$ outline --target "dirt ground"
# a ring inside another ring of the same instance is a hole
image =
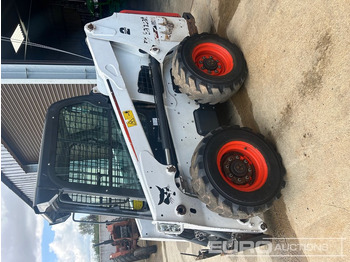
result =
[[[349,137],[350,131],[350,2],[342,0],[326,1],[322,0],[286,1],[263,0],[259,1],[233,0],[184,0],[176,1],[155,0],[146,2],[147,10],[184,13],[189,11],[194,15],[200,32],[215,32],[240,46],[246,58],[249,70],[249,74],[244,86],[232,99],[234,106],[233,113],[238,124],[250,127],[266,136],[277,146],[287,170],[286,178],[287,184],[282,198],[263,216],[269,227],[269,233],[278,238],[295,238],[282,241],[295,244],[311,243],[305,238],[325,238],[326,247],[321,257],[315,256],[312,250],[294,251],[277,250],[268,256],[253,256],[248,251],[237,257],[231,256],[212,258],[206,261],[350,261],[350,222],[350,177],[350,141]],[[150,261],[194,261],[194,257],[181,255],[181,252],[196,254],[200,247],[193,243],[158,243],[159,252],[151,257]],[[260,250],[254,250],[252,254],[259,254]]]

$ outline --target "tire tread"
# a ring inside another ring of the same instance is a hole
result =
[[[233,94],[237,92],[242,85],[245,80],[247,76],[248,70],[244,60],[244,67],[242,71],[240,76],[235,81],[228,83],[224,85],[220,84],[214,84],[206,82],[198,78],[189,71],[186,67],[181,57],[181,52],[183,45],[190,37],[186,37],[179,45],[177,49],[173,58],[172,65],[172,74],[174,78],[174,82],[179,88],[180,92],[187,94],[189,98],[198,102],[202,104],[215,104],[224,102],[228,100]],[[210,36],[206,33],[204,33],[199,36]],[[219,36],[213,35],[214,38]]]
[[[285,186],[285,182],[283,179],[286,171],[283,165],[281,156],[275,150],[280,166],[282,181],[281,185],[276,195],[267,203],[256,206],[243,206],[235,203],[222,197],[210,182],[205,171],[203,162],[204,160],[203,156],[205,148],[211,136],[220,132],[225,128],[221,127],[207,134],[196,148],[191,161],[190,174],[191,172],[193,189],[200,200],[206,204],[207,208],[214,212],[215,212],[224,217],[227,217],[235,219],[244,219],[258,215],[264,212],[270,208],[275,200],[281,197],[281,191]],[[241,129],[249,132],[253,132],[248,128],[241,128],[238,126],[233,126],[232,129]],[[258,136],[266,142],[264,143],[270,144],[263,135]]]

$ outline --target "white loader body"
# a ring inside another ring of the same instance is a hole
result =
[[[223,217],[209,210],[204,203],[183,188],[176,185],[175,173],[179,172],[178,185],[183,181],[190,185],[191,181],[190,171],[191,159],[197,145],[202,138],[197,132],[192,113],[200,106],[194,101],[189,99],[186,94],[176,93],[173,88],[170,70],[172,57],[177,46],[189,33],[187,23],[184,18],[159,15],[116,13],[112,16],[92,23],[85,26],[86,40],[94,60],[97,72],[98,84],[94,91],[109,96],[129,150],[133,162],[151,212],[153,221],[139,219],[137,221],[142,239],[168,239],[173,240],[186,229],[240,233],[261,233],[267,230],[261,228],[263,221],[257,216],[244,221]],[[142,66],[148,66],[150,62],[149,56],[155,58],[160,64],[164,88],[163,98],[171,135],[178,162],[177,170],[170,165],[162,165],[155,159],[135,109],[133,101],[155,102],[153,95],[139,93],[137,83],[138,75]],[[177,208],[184,206],[187,211],[182,215]],[[169,203],[162,202],[162,198],[168,198]]]

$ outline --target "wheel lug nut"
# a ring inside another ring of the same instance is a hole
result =
[[[202,64],[204,62],[201,60],[199,60],[199,63]]]
[[[215,73],[218,73],[218,70],[215,70]]]
[[[219,63],[219,60],[216,60],[217,63]]]
[[[221,66],[219,64],[218,68],[221,69]]]
[[[231,178],[234,176],[231,174],[227,175]]]
[[[239,156],[236,156],[236,159],[239,159]]]
[[[245,179],[249,179],[249,176],[245,176]]]
[[[214,57],[211,56],[208,58],[212,59]]]
[[[210,70],[206,71],[210,74],[211,74],[211,71]]]
[[[205,55],[204,57],[203,55],[202,59],[206,59]]]
[[[231,157],[227,160],[229,161],[232,161],[233,159]]]
[[[244,163],[248,163],[247,160],[244,160]]]
[[[251,172],[253,170],[250,168],[249,167],[248,172]]]
[[[200,68],[203,70],[206,68],[202,67]]]
[[[241,182],[241,178],[238,178],[238,182]]]

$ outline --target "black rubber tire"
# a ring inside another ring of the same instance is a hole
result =
[[[238,47],[227,40],[216,35],[204,33],[186,37],[179,45],[172,60],[172,74],[174,78],[174,83],[179,86],[180,91],[188,95],[191,99],[203,104],[215,104],[227,101],[241,86],[246,78],[248,71],[246,62],[242,52]],[[230,54],[233,59],[234,65],[231,71],[226,74],[221,76],[209,75],[198,68],[192,58],[192,54],[195,47],[204,43],[212,43],[217,44],[226,49]]]
[[[155,245],[150,245],[152,246],[142,247],[141,247],[135,250],[134,252],[134,256],[138,257],[143,256],[148,256],[146,255],[150,256],[152,253],[156,253],[157,251],[157,246]]]
[[[157,246],[155,245],[151,245],[153,246],[144,247],[140,247],[136,249],[133,253],[126,254],[126,255],[115,258],[114,259],[115,262],[131,262],[149,258],[151,254],[157,252]]]
[[[150,256],[150,254],[147,254],[136,256],[132,253],[131,253],[115,258],[114,257],[114,262],[130,262],[137,261],[145,259],[148,259]]]
[[[228,217],[236,219],[244,219],[258,215],[270,208],[274,200],[281,196],[281,190],[285,185],[283,178],[286,172],[281,157],[276,150],[262,135],[253,133],[249,128],[241,128],[236,125],[231,127],[222,127],[213,131],[204,137],[197,147],[193,155],[191,165],[192,186],[199,199],[206,204],[209,209],[224,217]],[[251,192],[244,192],[231,187],[221,176],[216,162],[218,153],[222,146],[231,141],[241,141],[250,144],[262,154],[267,165],[268,171],[266,181],[261,188]]]

